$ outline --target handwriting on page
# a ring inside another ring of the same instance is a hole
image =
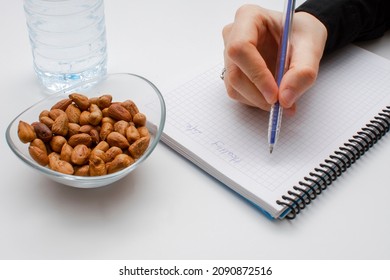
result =
[[[198,127],[197,125],[193,125],[189,123],[187,123],[185,129],[185,131],[189,134],[201,134],[202,132]]]
[[[229,159],[227,160],[232,163],[237,163],[241,162],[241,158],[226,146],[226,144],[222,141],[215,141],[217,142],[212,142],[211,145],[219,154]]]

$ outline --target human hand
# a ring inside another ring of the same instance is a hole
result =
[[[274,76],[276,61],[282,28],[282,13],[273,11],[254,5],[244,5],[237,10],[234,22],[224,27],[223,36],[225,46],[224,59],[226,71],[224,75],[224,80],[228,95],[232,98],[242,103],[260,108],[264,110],[269,110],[272,104],[279,100],[280,104],[291,112],[295,112],[295,103],[301,95],[309,89],[315,82],[319,68],[319,63],[322,57],[327,37],[326,27],[316,18],[308,13],[302,12],[295,13],[292,28],[290,42],[291,46],[289,58],[289,66],[278,89]]]

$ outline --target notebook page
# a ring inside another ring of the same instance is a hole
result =
[[[275,216],[283,209],[275,203],[278,199],[306,176],[325,159],[350,138],[382,109],[390,103],[390,62],[358,47],[351,46],[326,59],[321,66],[321,70],[316,85],[299,100],[297,114],[292,117],[284,116],[279,140],[273,154],[269,154],[267,135],[269,113],[231,101],[227,96],[223,82],[219,77],[222,66],[218,65],[164,96],[167,107],[167,119],[163,140],[172,146],[179,144],[176,148],[181,153],[194,161],[208,172],[249,199],[257,203],[268,212]]]

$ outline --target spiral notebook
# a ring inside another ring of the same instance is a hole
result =
[[[270,155],[267,141],[268,113],[238,103],[228,98],[220,74],[222,65],[216,66],[174,90],[164,95],[167,107],[167,120],[162,139],[166,144],[260,208],[271,218],[292,219],[304,208],[326,189],[341,175],[348,172],[349,167],[374,145],[383,136],[389,131],[390,121],[390,61],[358,47],[350,46],[323,59],[316,84],[299,100],[297,114],[292,117],[284,116],[278,144]]]

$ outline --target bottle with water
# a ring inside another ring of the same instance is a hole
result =
[[[75,83],[93,78],[105,76],[107,69],[106,31],[105,26],[104,5],[103,0],[24,0],[24,6],[32,51],[34,68],[40,81],[45,88],[52,92],[61,90]]]

